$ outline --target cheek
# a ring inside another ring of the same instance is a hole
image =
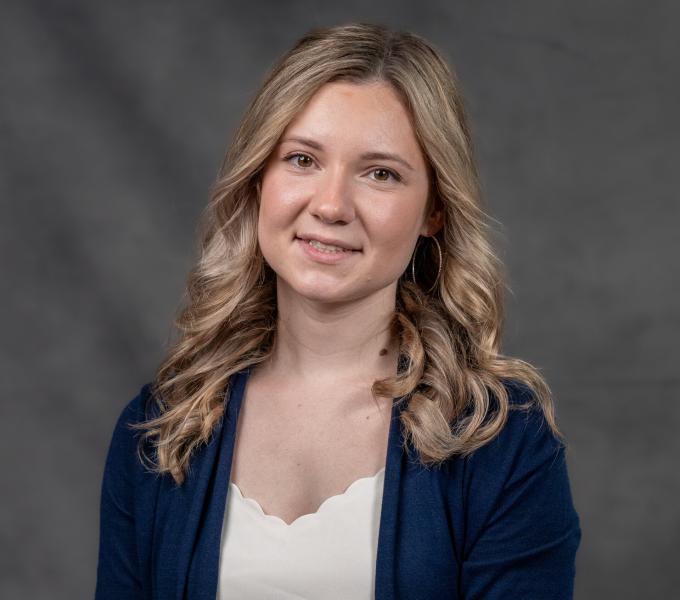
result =
[[[411,245],[417,237],[419,228],[419,213],[413,209],[411,204],[406,202],[398,206],[375,215],[372,221],[373,225],[370,237],[376,249],[382,252],[395,254],[395,258],[408,253]]]
[[[287,226],[293,221],[300,209],[304,195],[302,190],[277,170],[273,170],[262,178],[259,219],[261,228],[266,229],[273,227],[279,229]]]
[[[418,234],[417,220],[419,216],[408,211],[399,211],[398,214],[390,215],[388,219],[384,214],[382,219],[371,220],[372,226],[367,236],[370,241],[371,266],[370,271],[382,280],[391,282],[399,277],[408,266]]]

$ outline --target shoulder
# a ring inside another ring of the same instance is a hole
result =
[[[128,401],[120,413],[119,422],[125,421],[129,423],[140,423],[154,416],[155,408],[155,404],[152,392],[152,383],[148,382],[143,385],[132,399]]]
[[[151,383],[145,383],[134,397],[125,404],[117,418],[110,440],[105,469],[105,481],[121,483],[131,483],[135,472],[141,472],[143,465],[138,454],[138,444],[141,433],[135,426],[151,418],[155,412],[155,404],[153,400]]]
[[[522,491],[537,486],[541,491],[532,493],[532,501],[525,500],[524,507],[540,499],[549,505],[561,498],[568,497],[569,483],[568,479],[565,446],[553,432],[547,420],[542,407],[536,403],[533,393],[529,387],[519,381],[505,380],[504,386],[508,393],[510,408],[506,421],[499,433],[491,441],[464,458],[460,474],[462,483],[474,500],[481,519],[488,515],[506,499],[521,495]]]
[[[449,492],[450,511],[458,516],[462,534],[458,539],[463,566],[466,595],[475,596],[494,589],[494,596],[571,598],[574,556],[580,540],[579,518],[573,503],[563,443],[555,436],[543,411],[529,387],[517,381],[504,381],[510,406],[506,421],[496,437],[463,459],[452,464]]]
[[[569,588],[573,579],[573,561],[580,539],[580,523],[572,498],[564,445],[554,434],[541,407],[536,403],[532,391],[525,385],[514,381],[505,383],[511,408],[504,426],[495,438],[460,462],[451,480],[451,506],[461,510],[465,535],[462,545],[462,555],[466,561],[470,588],[486,585],[491,578],[498,577],[499,586],[524,586],[512,588],[522,597],[570,597]],[[500,569],[515,575],[504,583]]]
[[[543,409],[536,401],[533,391],[524,383],[516,380],[506,379],[503,384],[508,394],[509,408],[507,418],[500,431],[492,440],[465,458],[467,475],[475,479],[484,479],[486,486],[502,488],[513,482],[529,477],[537,471],[564,468],[565,459],[565,444],[553,433]],[[491,404],[492,409],[497,408],[497,400],[494,395]]]
[[[514,447],[519,451],[528,449],[535,452],[539,447],[551,452],[563,449],[564,445],[554,433],[549,423],[544,409],[538,402],[532,389],[526,383],[513,379],[504,379],[503,383],[508,395],[509,410],[507,420],[499,435],[499,443]]]
[[[152,406],[151,384],[145,384],[124,406],[118,416],[111,436],[101,485],[99,533],[100,533],[96,597],[137,597],[146,586],[143,574],[148,572],[152,546],[152,538],[159,478],[153,476],[140,459],[138,451],[138,442],[141,431],[132,427],[147,420]]]
[[[151,383],[146,383],[140,389],[134,397],[126,403],[119,414],[114,428],[113,437],[114,441],[122,442],[136,436],[131,434],[137,431],[132,428],[133,425],[137,425],[151,418],[154,409],[151,388]]]

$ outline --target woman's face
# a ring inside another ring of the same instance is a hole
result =
[[[325,302],[352,301],[378,293],[396,292],[397,281],[408,265],[419,234],[428,235],[436,231],[441,213],[427,218],[425,214],[429,185],[425,159],[420,150],[406,110],[391,87],[383,83],[359,84],[335,81],[320,88],[286,129],[268,160],[262,177],[258,230],[259,243],[265,260],[278,275],[277,286],[286,285],[307,299]],[[328,253],[309,244],[309,239],[331,242],[349,249]]]

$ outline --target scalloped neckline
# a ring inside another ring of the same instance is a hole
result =
[[[249,505],[254,508],[265,521],[275,522],[281,524],[286,528],[291,528],[297,523],[303,520],[309,520],[309,518],[317,517],[331,506],[342,500],[347,500],[362,485],[368,482],[373,482],[385,473],[386,468],[382,467],[378,472],[373,475],[359,478],[354,481],[348,486],[344,492],[327,497],[319,506],[315,512],[306,513],[296,518],[290,523],[286,523],[285,520],[278,516],[265,513],[260,504],[254,498],[244,497],[238,485],[233,482],[229,481],[229,487],[236,491],[237,495],[244,503]]]

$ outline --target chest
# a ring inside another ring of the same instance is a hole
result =
[[[361,390],[345,390],[345,395],[327,394],[324,398],[312,393],[274,392],[266,385],[253,381],[245,391],[238,419],[230,480],[239,488],[243,497],[255,500],[265,514],[276,516],[290,524],[301,516],[316,512],[326,499],[343,494],[354,483],[360,479],[374,476],[385,466],[390,420],[391,402],[374,398]]]
[[[225,503],[233,461],[239,413],[247,375],[240,373],[232,389],[221,433],[195,454],[188,479],[182,487],[176,487],[171,478],[145,477],[137,490],[136,521],[142,525],[137,531],[137,545],[140,550],[140,562],[149,582],[148,595],[155,600],[171,598],[215,599],[220,568],[220,538],[225,520]],[[396,406],[392,415],[385,461],[384,486],[378,533],[378,541],[374,581],[376,599],[456,597],[458,565],[457,558],[462,542],[458,534],[466,530],[464,507],[459,503],[457,493],[451,496],[454,505],[448,510],[440,472],[421,469],[403,450],[403,438]]]

